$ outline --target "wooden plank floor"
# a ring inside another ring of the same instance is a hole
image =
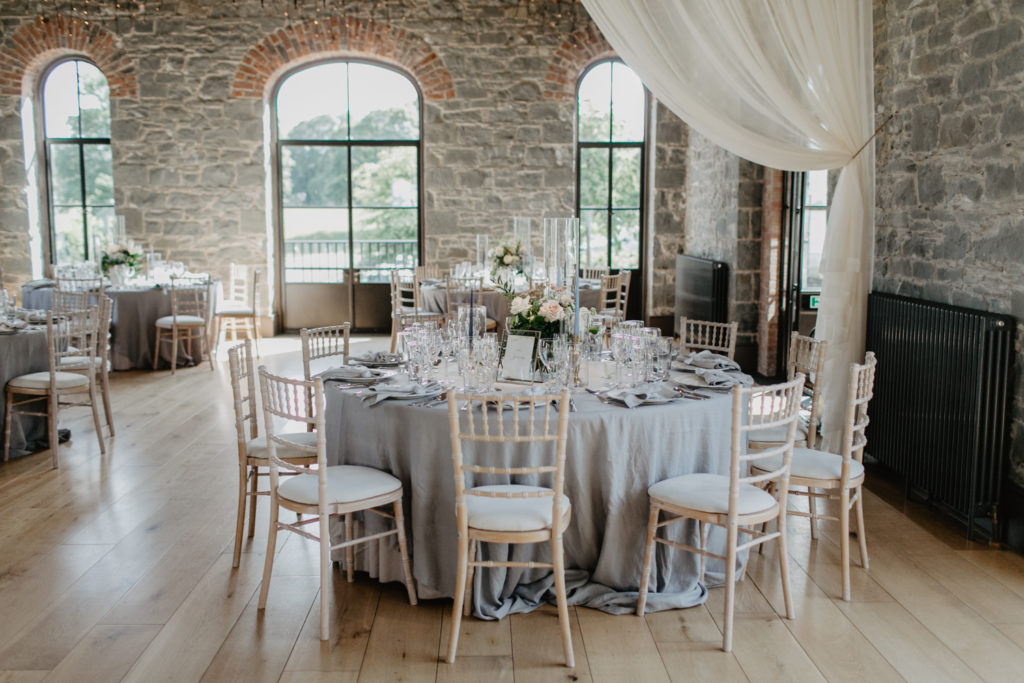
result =
[[[579,608],[570,610],[577,665],[573,671],[562,667],[556,615],[550,607],[494,623],[465,619],[457,664],[443,663],[451,603],[431,600],[411,608],[400,584],[380,585],[362,576],[352,585],[335,575],[331,641],[318,641],[316,545],[293,535],[282,535],[266,614],[255,610],[266,539],[266,503],[261,501],[256,537],[245,544],[241,568],[231,570],[237,472],[229,386],[223,360],[212,373],[206,365],[176,373],[115,373],[112,386],[118,433],[101,457],[86,409],[65,411],[61,424],[73,430],[73,442],[61,448],[62,469],[52,472],[46,452],[0,466],[0,681],[286,681],[622,681],[1019,680],[1024,667],[1024,557],[968,543],[929,512],[870,492],[865,496],[871,570],[853,569],[853,602],[837,600],[840,584],[836,530],[824,523],[819,540],[810,540],[806,520],[790,518],[790,564],[797,619],[784,620],[774,548],[753,559],[747,580],[738,586],[734,653],[720,652],[723,591],[712,589],[707,605],[635,618]],[[297,339],[281,337],[265,341],[263,362],[282,374],[302,374]],[[355,352],[383,347],[385,339],[358,337]]]

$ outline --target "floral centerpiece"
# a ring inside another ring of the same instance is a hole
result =
[[[110,247],[102,254],[100,263],[102,271],[107,276],[111,268],[115,266],[127,266],[128,271],[134,271],[141,262],[143,257],[142,253],[134,250],[134,246],[130,244],[117,244]]]
[[[509,269],[515,273],[523,274],[526,264],[526,251],[520,242],[517,242],[513,245],[501,245],[490,250],[489,255],[492,262],[492,272],[497,272],[501,269]]]
[[[506,323],[510,330],[528,330],[540,332],[541,338],[551,338],[564,331],[572,331],[574,307],[572,294],[563,288],[554,288],[542,289],[538,288],[513,296],[510,305],[510,315]]]

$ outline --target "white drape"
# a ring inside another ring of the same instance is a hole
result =
[[[826,448],[837,448],[843,427],[843,415],[850,362],[862,360],[873,251],[874,159],[872,143],[856,154],[873,134],[872,7],[868,0],[582,0],[589,13],[617,53],[634,70],[656,98],[695,130],[734,154],[768,167],[796,171],[842,168],[830,207],[821,271],[823,284],[815,336],[829,340],[823,388],[826,408],[824,427]]]

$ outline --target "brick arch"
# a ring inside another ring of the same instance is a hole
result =
[[[55,59],[65,55],[82,55],[91,59],[107,78],[110,98],[135,97],[138,89],[135,67],[116,35],[96,23],[62,15],[38,18],[21,26],[11,34],[0,49],[0,95],[19,95],[32,92],[36,80],[44,69]]]
[[[451,75],[441,59],[426,41],[418,35],[372,21],[346,17],[331,17],[315,21],[309,21],[276,31],[248,51],[237,69],[232,86],[232,96],[239,98],[262,98],[277,76],[291,66],[320,57],[340,55],[354,55],[371,57],[390,62],[405,69],[415,77],[426,100],[443,100],[455,97]]]
[[[549,63],[545,80],[549,84],[549,88],[543,95],[548,98],[560,99],[575,98],[577,79],[587,66],[600,59],[617,56],[595,25],[589,25],[570,34],[555,52],[553,60]]]

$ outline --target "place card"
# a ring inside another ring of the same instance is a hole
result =
[[[504,351],[502,357],[502,376],[503,380],[532,382],[536,356],[537,344],[539,340],[539,332],[533,331],[511,331],[506,335]]]

